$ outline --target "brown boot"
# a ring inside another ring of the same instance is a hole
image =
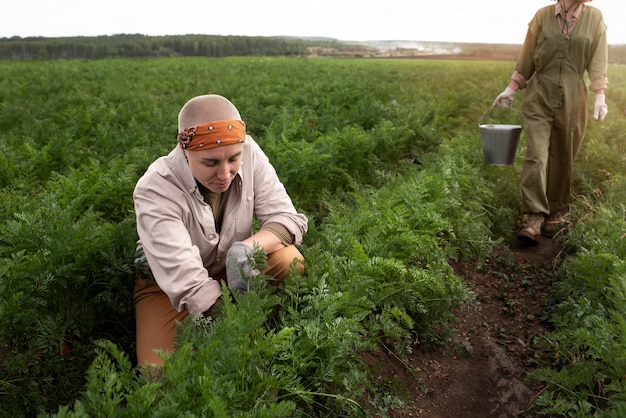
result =
[[[564,228],[567,222],[567,218],[568,212],[564,210],[550,215],[546,220],[543,230],[544,235],[551,237],[555,235],[563,228]]]
[[[518,239],[530,243],[535,243],[539,241],[541,235],[542,227],[544,223],[545,218],[543,214],[531,214],[527,216],[526,224],[523,229],[518,232]]]

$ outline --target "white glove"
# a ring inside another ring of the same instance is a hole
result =
[[[595,101],[593,119],[599,121],[603,121],[606,116],[608,112],[608,108],[605,102],[605,94],[596,94]]]
[[[247,292],[249,287],[247,282],[249,278],[254,277],[260,274],[259,270],[255,269],[251,266],[254,262],[254,250],[251,245],[241,242],[235,242],[227,252],[226,261],[226,275],[228,287],[239,294]]]
[[[516,91],[507,86],[505,90],[501,94],[497,96],[492,105],[492,107],[501,108],[511,108],[513,104]]]

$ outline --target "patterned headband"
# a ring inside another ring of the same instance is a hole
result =
[[[177,139],[181,147],[190,151],[207,149],[240,143],[244,143],[246,136],[245,123],[240,120],[221,120],[189,127],[178,133]]]

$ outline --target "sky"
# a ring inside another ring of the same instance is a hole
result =
[[[6,0],[0,15],[0,37],[27,36],[57,37],[126,34],[166,35],[203,34],[217,35],[327,37],[345,41],[397,40],[485,43],[523,43],[527,25],[538,8],[555,3],[550,0],[357,0],[149,0]],[[607,35],[609,44],[626,44],[626,25],[618,20],[625,15],[623,0],[594,0],[590,4],[602,10],[608,28]]]

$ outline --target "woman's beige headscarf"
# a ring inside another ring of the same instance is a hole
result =
[[[245,142],[246,134],[245,124],[242,120],[236,107],[227,99],[219,95],[212,94],[194,97],[183,106],[179,113],[178,120],[179,132],[177,138],[181,147],[190,151],[207,149]]]
[[[222,96],[215,94],[208,94],[195,97],[184,104],[179,113],[178,118],[178,131],[180,132],[189,127],[219,120],[242,120],[239,112],[232,102]]]

